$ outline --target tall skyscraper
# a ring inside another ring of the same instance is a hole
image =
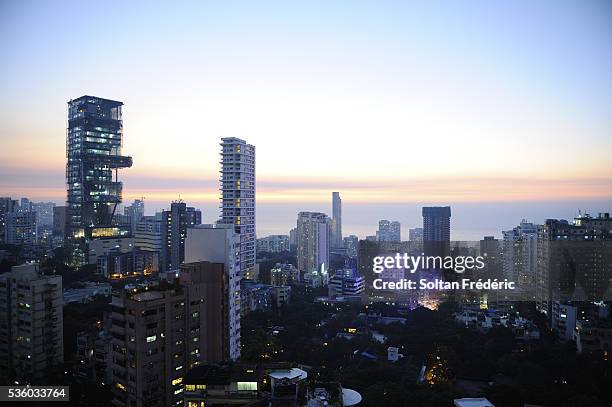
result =
[[[401,242],[401,227],[400,222],[396,221],[380,220],[379,223],[379,227],[377,233],[377,240],[383,242]]]
[[[426,255],[435,256],[445,256],[450,254],[450,226],[451,208],[448,206],[444,207],[422,207],[423,223],[423,250]]]
[[[329,248],[330,234],[329,227],[330,221],[326,214],[315,212],[299,212],[297,222],[297,237],[298,241],[297,256],[298,270],[301,272],[309,272],[321,270],[323,264],[326,270],[329,266]]]
[[[12,267],[11,272],[0,275],[0,312],[0,382],[7,384],[17,381],[21,384],[36,382],[44,378],[45,368],[63,363],[63,314],[62,277],[57,275],[40,275],[38,264],[27,263]]]
[[[242,139],[232,138],[222,138],[221,149],[221,176],[220,180],[221,198],[221,216],[219,223],[233,225],[240,239],[240,265],[241,273],[247,274],[255,267],[256,251],[256,219],[255,196],[256,191],[255,174],[255,146],[248,144]]]
[[[343,247],[342,226],[342,204],[339,192],[332,192],[332,211],[331,234],[331,242],[330,244],[331,248],[339,248]]]
[[[123,133],[122,112],[122,102],[90,96],[83,96],[68,103],[67,156],[66,176],[67,184],[67,223],[68,263],[77,266],[87,264],[87,242],[99,236],[115,236],[121,234],[118,228],[113,227],[113,219],[117,205],[122,201],[122,183],[117,180],[118,170],[132,166],[132,158],[121,154]]]
[[[450,228],[451,208],[448,206],[444,207],[422,207],[423,223],[423,238],[424,242],[450,242]]]
[[[162,270],[178,270],[180,266],[184,261],[185,255],[185,242],[187,231],[187,210],[186,203],[179,200],[171,203],[170,211],[162,211]]]

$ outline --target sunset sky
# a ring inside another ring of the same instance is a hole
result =
[[[240,137],[257,146],[258,234],[287,233],[299,210],[330,210],[331,191],[340,191],[346,206],[344,233],[373,234],[378,218],[399,219],[405,228],[418,226],[421,204],[449,204],[459,209],[452,214],[461,238],[474,238],[519,223],[522,216],[538,222],[546,216],[573,216],[578,208],[596,212],[612,209],[612,4],[606,1],[420,2],[397,1],[225,2],[161,3],[145,2],[0,1],[0,195],[61,202],[66,198],[64,186],[66,101],[86,94],[124,101],[124,153],[134,157],[134,166],[121,173],[126,201],[145,195],[149,213],[180,197],[204,209],[206,222],[217,218],[220,137]]]

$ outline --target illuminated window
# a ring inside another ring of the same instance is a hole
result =
[[[186,384],[188,385],[185,385],[185,390],[188,391],[195,391],[195,385],[190,384]]]
[[[181,377],[179,377],[173,380],[172,381],[172,385],[176,386],[177,385],[181,384],[183,380],[183,378]]]
[[[117,382],[115,386],[121,390],[126,391],[126,386],[121,383]]]
[[[257,389],[257,382],[237,382],[237,390],[240,391],[256,391]]]
[[[149,336],[146,338],[146,342],[148,343],[155,342],[157,338],[157,336],[155,335],[151,335],[153,336]]]
[[[206,390],[206,385],[202,384],[198,384],[197,386],[196,384],[196,389],[199,390]]]

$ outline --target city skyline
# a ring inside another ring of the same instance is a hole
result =
[[[218,141],[224,137],[240,137],[258,146],[257,193],[258,235],[280,232],[282,222],[288,229],[299,210],[332,212],[327,208],[330,191],[340,191],[345,201],[344,231],[362,236],[373,232],[378,218],[397,217],[403,228],[419,226],[409,216],[380,212],[379,207],[404,205],[407,211],[429,205],[515,206],[524,212],[507,226],[526,218],[541,223],[534,206],[548,202],[565,206],[559,216],[572,217],[579,207],[592,212],[609,211],[612,198],[612,169],[609,165],[612,96],[606,91],[612,87],[610,6],[596,1],[585,7],[555,2],[463,6],[385,3],[376,5],[320,4],[316,7],[276,4],[272,12],[256,6],[195,5],[189,12],[156,4],[145,12],[132,5],[121,5],[121,13],[97,9],[107,23],[96,27],[74,19],[70,3],[3,4],[1,48],[7,59],[1,68],[0,122],[3,147],[0,152],[0,191],[5,195],[64,203],[66,101],[86,94],[124,101],[125,153],[134,157],[134,166],[122,173],[125,203],[145,195],[148,213],[165,208],[178,197],[205,210],[206,222],[218,219]],[[372,221],[369,233],[350,216],[352,205]],[[99,63],[95,53],[105,43],[115,62]],[[482,224],[473,229],[499,233],[507,225]],[[280,219],[272,215],[277,205],[285,205],[293,213]],[[78,28],[87,29],[87,39],[72,36]],[[75,52],[80,56],[78,64],[65,62]],[[519,27],[506,23],[521,18]],[[489,216],[505,217],[499,209]],[[91,6],[79,4],[80,13]],[[500,42],[508,45],[501,54]]]

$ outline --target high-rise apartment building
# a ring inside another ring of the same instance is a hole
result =
[[[423,225],[423,242],[450,242],[450,228],[451,208],[448,206],[444,207],[422,207]]]
[[[378,230],[376,234],[378,241],[385,242],[397,242],[401,241],[401,226],[399,221],[380,220]]]
[[[0,243],[5,243],[5,235],[6,217],[8,213],[14,212],[18,210],[19,206],[17,200],[14,200],[9,197],[0,197]]]
[[[187,207],[186,210],[186,217],[187,227],[191,227],[202,224],[202,213],[200,210],[193,207]]]
[[[185,242],[187,231],[187,207],[185,203],[179,200],[171,203],[170,210],[166,210],[162,212],[162,270],[178,270],[180,266],[184,261],[185,255]]]
[[[308,273],[329,267],[330,235],[330,220],[324,213],[312,212],[299,212],[297,222],[297,238],[298,242],[297,253],[297,266],[299,271]]]
[[[65,235],[66,225],[66,212],[67,206],[55,206],[53,209],[53,236],[63,239]]]
[[[197,267],[202,262],[208,262],[223,265],[222,270],[214,269],[223,275],[212,276],[215,286],[215,300],[218,306],[209,301],[206,306],[210,313],[218,318],[216,327],[213,331],[207,330],[210,335],[219,335],[221,342],[214,342],[222,347],[208,348],[211,352],[215,349],[216,360],[237,360],[240,356],[240,321],[241,299],[240,283],[241,279],[240,260],[240,238],[231,225],[215,224],[217,225],[199,225],[188,229],[185,252],[185,267]]]
[[[339,192],[332,192],[332,209],[331,232],[331,238],[330,247],[335,249],[343,247],[342,224],[342,204]]]
[[[159,271],[161,266],[161,255],[165,248],[164,243],[162,229],[163,231],[162,213],[158,213],[153,216],[144,216],[137,225],[134,236],[134,246],[138,248],[142,254],[144,263],[143,266],[144,274]]]
[[[243,139],[233,138],[222,138],[221,149],[221,176],[220,180],[221,198],[221,216],[219,223],[233,225],[236,232],[240,238],[240,269],[243,274],[250,273],[255,266],[256,252],[256,220],[255,195],[256,191],[255,176],[255,146],[248,144]]]
[[[124,208],[124,215],[128,217],[130,228],[130,233],[133,235],[135,232],[138,224],[144,215],[144,199],[136,199],[132,204]]]
[[[63,312],[62,279],[59,275],[40,275],[38,264],[28,263],[12,267],[11,272],[0,275],[0,382],[4,383],[43,384],[45,369],[63,363]]]
[[[67,219],[66,238],[68,245],[68,263],[77,266],[87,264],[87,245],[90,240],[102,236],[121,236],[121,231],[112,225],[117,205],[122,202],[122,183],[117,180],[118,170],[132,166],[132,158],[121,154],[123,133],[122,112],[122,102],[90,96],[83,96],[68,102],[68,123],[66,149],[67,153],[66,177],[67,183]]]
[[[123,407],[152,407],[183,406],[182,382],[185,372],[203,362],[202,339],[206,331],[204,320],[204,290],[200,285],[182,286],[176,281],[172,283],[166,283],[162,281],[159,286],[136,292],[124,290],[119,296],[114,296],[111,304],[112,368],[112,381],[113,405]]]
[[[20,245],[34,245],[37,241],[37,212],[29,211],[10,212],[4,216],[5,226],[4,225],[5,233],[4,240],[7,244]]]
[[[503,231],[503,239],[502,248],[503,258],[502,267],[504,278],[516,283],[522,297],[526,300],[533,299],[537,263],[537,239],[538,225],[523,220],[519,225],[511,230]]]
[[[609,299],[609,286],[612,273],[612,217],[607,213],[601,213],[596,217],[585,214],[578,215],[572,223],[563,220],[551,219],[546,220],[544,225],[538,228],[536,282],[535,287],[536,291],[535,295],[537,308],[551,317],[551,304],[556,301],[562,302],[569,301],[599,301]]]
[[[32,202],[30,205],[31,211],[36,212],[37,222],[37,227],[48,227],[53,225],[53,212],[56,205],[52,202]]]

